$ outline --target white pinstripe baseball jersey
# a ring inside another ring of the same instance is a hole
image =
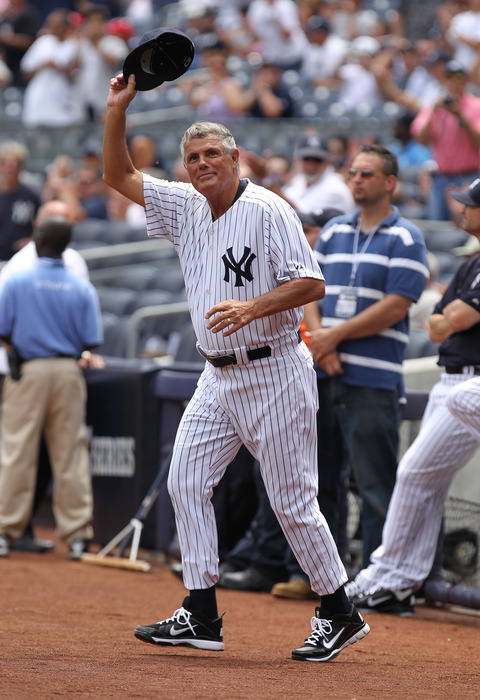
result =
[[[302,309],[296,308],[254,321],[238,331],[232,339],[206,330],[205,313],[218,302],[230,299],[247,300],[267,292],[292,278],[305,277],[323,279],[322,273],[305,238],[301,224],[293,210],[282,198],[250,182],[240,197],[224,215],[213,222],[210,208],[204,196],[200,194],[189,184],[157,180],[144,174],[144,193],[146,208],[148,235],[164,237],[172,241],[182,265],[192,321],[199,343],[204,350],[215,351],[244,347],[272,344],[290,334],[293,339],[302,318]]]

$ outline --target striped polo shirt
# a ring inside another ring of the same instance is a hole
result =
[[[319,304],[323,327],[331,327],[345,321],[335,316],[335,310],[339,294],[349,283],[354,265],[358,264],[353,284],[357,295],[357,314],[389,294],[402,295],[416,302],[426,285],[429,274],[426,248],[423,235],[419,228],[401,216],[397,208],[392,206],[392,212],[378,227],[365,248],[370,233],[358,230],[359,209],[349,216],[335,217],[324,227],[316,245],[315,254],[325,276],[326,294]],[[375,388],[394,389],[402,386],[402,365],[405,348],[408,342],[408,316],[374,336],[343,341],[338,347],[344,373],[337,378],[348,384]],[[357,229],[358,233],[357,256],[354,252]],[[318,377],[328,376],[317,367]]]

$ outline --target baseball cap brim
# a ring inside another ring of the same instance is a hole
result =
[[[192,63],[195,53],[194,44],[188,36],[179,30],[167,27],[161,27],[145,33],[141,38],[138,46],[126,56],[123,66],[123,74],[126,81],[134,73],[136,84],[136,90],[143,91],[151,90],[166,81],[175,80],[186,72]]]
[[[450,196],[457,201],[465,205],[475,207],[480,207],[480,202],[474,200],[469,191],[461,191],[457,192],[449,192]]]
[[[327,159],[330,155],[328,151],[321,148],[311,147],[306,147],[300,148],[296,151],[299,158],[318,158],[323,160]]]

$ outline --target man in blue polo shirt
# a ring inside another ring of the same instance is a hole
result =
[[[367,566],[372,551],[380,544],[382,528],[395,482],[403,390],[402,360],[408,340],[408,308],[421,294],[428,278],[427,252],[421,231],[401,216],[391,202],[397,179],[397,158],[381,145],[364,145],[354,159],[348,175],[357,209],[353,215],[335,218],[324,228],[316,246],[316,255],[326,279],[326,298],[307,307],[305,318],[311,339],[310,348],[317,367],[320,408],[318,415],[319,500],[334,535],[338,542],[340,501],[349,464],[362,499],[363,564]]]
[[[40,435],[44,432],[54,475],[53,509],[58,537],[69,544],[72,558],[78,558],[92,536],[93,502],[85,438],[86,385],[78,360],[84,351],[88,351],[102,342],[102,335],[98,299],[93,286],[65,269],[61,256],[71,237],[71,224],[65,217],[53,216],[42,221],[33,233],[39,260],[33,269],[13,275],[6,282],[0,297],[0,338],[6,344],[11,362],[11,374],[5,377],[3,395],[0,488],[0,556],[9,556],[9,542],[22,534],[29,520],[35,485]]]

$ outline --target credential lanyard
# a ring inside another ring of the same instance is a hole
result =
[[[352,258],[353,256],[351,276],[350,276],[349,287],[353,287],[354,282],[360,261],[361,256],[364,254],[370,243],[374,235],[378,230],[380,226],[371,229],[363,246],[359,253],[358,249],[360,230],[360,222],[358,222],[355,230],[355,234],[353,247]]]

